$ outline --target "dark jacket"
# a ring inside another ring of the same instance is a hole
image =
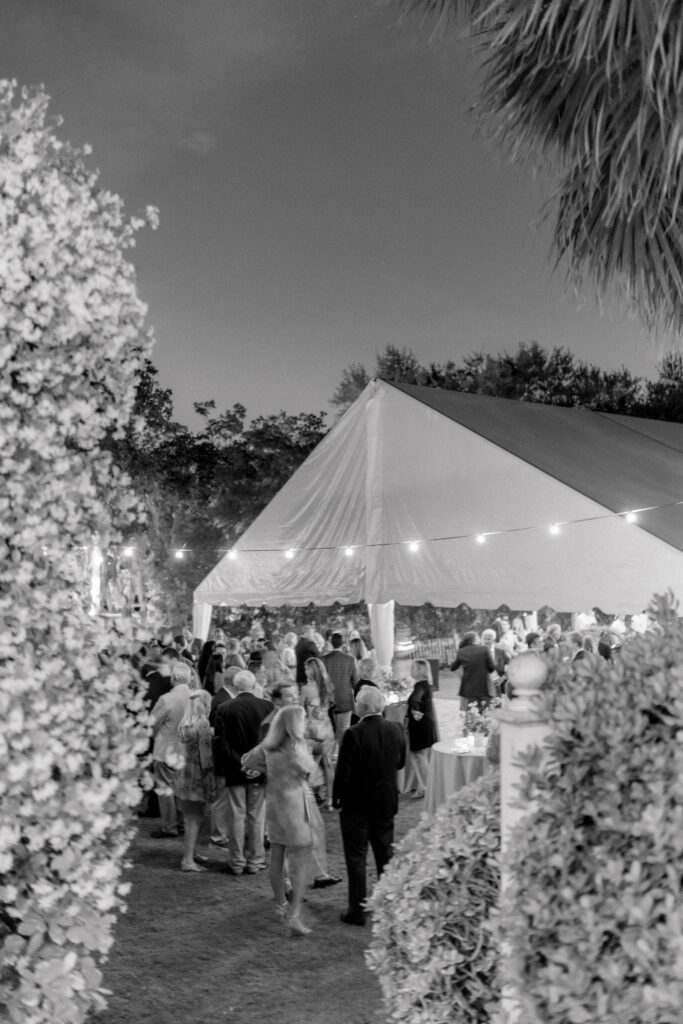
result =
[[[439,739],[435,713],[430,684],[425,680],[419,680],[415,683],[408,700],[408,705],[406,718],[410,750],[415,752],[430,748]],[[419,712],[422,716],[418,722],[412,715],[412,711]]]
[[[148,709],[151,711],[161,696],[171,691],[170,676],[164,676],[156,670],[152,670],[145,678],[147,688],[145,698],[148,704]]]
[[[463,671],[460,692],[461,697],[473,698],[482,700],[489,698],[488,682],[488,674],[495,670],[495,665],[489,650],[486,646],[477,644],[469,644],[458,649],[456,659],[451,666],[452,672],[462,667]]]
[[[340,713],[345,713],[353,710],[354,698],[354,687],[358,680],[358,671],[356,659],[336,648],[324,655],[323,660],[334,691],[334,711]]]
[[[234,699],[233,695],[226,690],[224,686],[221,686],[213,696],[209,716],[209,723],[212,728],[215,728],[215,721],[219,707],[230,700]]]
[[[345,731],[339,752],[333,788],[333,803],[336,808],[357,812],[376,819],[384,819],[396,816],[398,805],[397,772],[404,766],[406,750],[403,731],[397,723],[388,722],[379,715],[370,715]]]
[[[226,701],[218,707],[215,719],[215,735],[213,747],[215,774],[224,776],[227,786],[262,782],[266,776],[248,780],[241,767],[241,756],[259,743],[260,723],[273,708],[271,702],[257,697],[251,692],[241,692],[234,699]]]

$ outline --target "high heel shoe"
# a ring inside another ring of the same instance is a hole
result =
[[[305,936],[311,934],[312,929],[306,926],[301,922],[300,917],[297,915],[289,918],[287,922],[289,935],[292,936]]]

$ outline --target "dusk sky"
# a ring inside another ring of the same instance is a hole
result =
[[[455,360],[475,350],[512,352],[522,340],[568,348],[579,357],[611,370],[623,364],[639,373],[654,375],[658,351],[635,320],[580,304],[566,289],[562,272],[553,273],[549,226],[537,224],[546,193],[527,171],[504,164],[480,137],[467,107],[474,99],[474,65],[466,46],[452,38],[436,47],[414,24],[397,24],[398,8],[370,0],[15,0],[7,6],[0,41],[1,77],[43,85],[52,98],[51,112],[64,117],[60,137],[93,147],[92,165],[101,168],[101,183],[122,196],[130,213],[152,204],[159,208],[161,228],[143,233],[132,256],[157,340],[153,355],[163,385],[173,389],[176,417],[195,426],[191,403],[214,398],[219,412],[242,401],[250,418],[263,413],[325,410],[345,367],[356,361],[371,369],[386,344],[411,348],[421,362]]]

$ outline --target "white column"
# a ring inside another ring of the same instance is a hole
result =
[[[382,669],[391,669],[394,652],[394,610],[395,604],[393,600],[382,604],[372,603],[367,604],[370,622],[372,641],[378,666]]]
[[[508,667],[508,678],[513,696],[507,707],[492,713],[500,724],[501,744],[501,886],[504,891],[508,878],[506,868],[511,829],[533,809],[530,804],[520,805],[519,785],[523,771],[518,763],[519,755],[533,746],[542,746],[550,727],[539,708],[539,690],[547,676],[548,667],[542,656],[530,651],[513,658]],[[507,986],[502,992],[502,1024],[521,1024],[521,1010],[514,986]],[[503,943],[500,954],[504,959],[508,953]]]
[[[193,635],[204,641],[208,639],[212,613],[212,605],[204,602],[198,602],[193,605]]]

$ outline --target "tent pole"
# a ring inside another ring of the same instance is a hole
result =
[[[394,653],[394,620],[395,602],[392,600],[384,603],[368,603],[367,605],[370,622],[372,640],[378,667],[384,670],[390,670]]]

